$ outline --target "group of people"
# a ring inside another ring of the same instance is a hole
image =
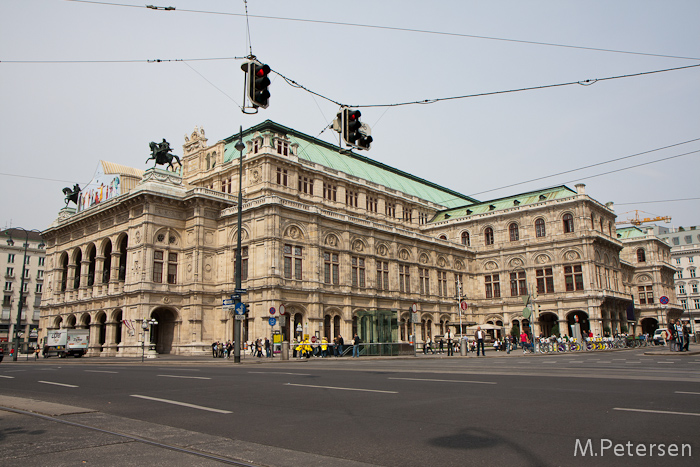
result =
[[[684,351],[689,351],[690,335],[690,329],[687,322],[683,322],[679,319],[670,319],[667,326],[669,350],[681,352]]]
[[[211,346],[212,350],[212,354],[213,358],[229,358],[233,352],[234,344],[229,340],[225,343],[222,341],[217,341],[213,342]]]
[[[292,345],[293,353],[293,358],[304,358],[317,357],[324,358],[332,356],[337,357],[342,357],[345,350],[345,345],[343,336],[339,335],[334,338],[331,344],[325,336],[319,341],[315,339],[313,343],[308,337],[301,339],[295,338]],[[353,340],[353,347],[359,346],[359,338],[356,334]],[[353,348],[353,357],[355,352]],[[356,340],[358,341],[356,345]],[[358,355],[359,357],[359,348]]]

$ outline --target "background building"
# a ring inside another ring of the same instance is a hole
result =
[[[40,316],[40,306],[44,284],[45,256],[44,243],[40,234],[32,231],[27,232],[18,228],[11,228],[0,231],[0,270],[4,275],[2,314],[0,318],[0,344],[8,350],[13,346],[14,330],[16,325],[21,334],[21,348],[26,349],[28,345],[33,347],[37,341]],[[19,310],[20,294],[23,303],[18,327],[17,325],[17,314]],[[26,252],[25,257],[25,239],[27,239]],[[24,278],[21,276],[24,268]]]
[[[237,206],[239,163],[235,135],[211,145],[198,127],[185,141],[181,174],[151,168],[144,173],[101,161],[102,176],[121,177],[120,184],[107,180],[89,186],[110,186],[118,190],[102,200],[93,193],[78,211],[66,208],[46,231],[49,282],[43,303],[42,328],[75,327],[91,328],[91,355],[132,355],[142,352],[142,323],[152,318],[159,324],[146,328],[146,339],[158,352],[187,354],[208,352],[212,341],[233,340],[233,315],[221,305],[233,293],[237,235],[241,235],[242,280],[248,312],[243,326],[244,341],[278,334],[288,339],[305,335],[332,338],[340,334],[348,340],[356,331],[365,342],[397,342],[434,337],[457,325],[467,334],[475,324],[485,325],[495,337],[514,328],[534,328],[535,333],[567,332],[576,319],[593,332],[641,331],[634,298],[641,276],[636,273],[638,265],[624,260],[625,240],[618,238],[613,210],[589,197],[582,184],[573,189],[559,186],[482,203],[472,198],[267,120],[243,132],[243,206]],[[669,257],[665,243],[657,242],[656,273],[647,275],[656,293],[674,293],[660,289]],[[522,312],[529,295],[535,318]],[[271,326],[269,317],[277,317],[282,304],[287,314]],[[459,297],[469,306],[465,314],[458,314]],[[237,230],[238,208],[242,208],[242,231]]]

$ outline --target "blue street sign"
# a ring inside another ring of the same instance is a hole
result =
[[[240,303],[240,302],[235,304],[235,314],[238,315],[244,315],[246,312],[246,306],[244,303]]]
[[[234,289],[234,293],[237,294],[247,294],[247,289]]]
[[[225,306],[229,305],[233,305],[234,304],[234,300],[232,299],[224,299],[223,301],[223,305]]]
[[[269,324],[270,326],[274,326],[276,323],[276,318],[272,317],[268,319]]]
[[[230,296],[231,300],[240,300],[240,294],[233,294],[231,295]]]

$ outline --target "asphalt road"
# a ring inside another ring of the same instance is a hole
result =
[[[503,355],[484,358],[323,359],[238,365],[217,359],[189,359],[123,363],[116,359],[58,359],[0,364],[0,407],[19,398],[89,409],[87,414],[69,410],[54,417],[174,446],[197,445],[196,449],[261,465],[350,465],[354,462],[384,466],[479,465],[657,465],[671,461],[675,465],[700,465],[700,355],[644,355],[643,349],[544,356]],[[80,453],[96,465],[216,465],[217,459],[193,458],[158,448],[133,439],[116,439],[113,435],[76,426],[57,429],[58,424],[21,413],[0,411],[0,458],[15,460],[17,465],[70,465],[71,438],[76,446],[99,446],[111,455]],[[55,451],[67,456],[65,464],[48,463],[51,441],[58,431]],[[146,460],[154,455],[162,464]],[[41,447],[33,456],[33,444]]]

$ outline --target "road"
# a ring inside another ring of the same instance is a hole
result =
[[[677,465],[698,465],[700,454],[700,355],[645,355],[643,349],[544,356],[503,355],[483,358],[313,359],[309,361],[248,363],[239,365],[217,359],[135,362],[122,363],[117,359],[53,359],[0,365],[0,407],[4,396],[90,409],[90,414],[66,414],[56,417],[92,426],[148,438],[149,430],[175,430],[186,438],[207,437],[196,449],[229,444],[225,455],[260,465],[335,465],[359,463],[388,466],[465,465],[654,465],[670,461]],[[12,427],[29,415],[0,412],[1,458],[17,460],[17,465],[41,465],[43,457],[33,457],[26,444],[33,442],[27,433],[12,435]],[[72,426],[81,439],[98,442],[106,434]],[[201,458],[197,462],[181,460],[182,465],[215,465],[217,461]],[[171,458],[164,465],[178,465]],[[50,435],[53,428],[40,427]]]

